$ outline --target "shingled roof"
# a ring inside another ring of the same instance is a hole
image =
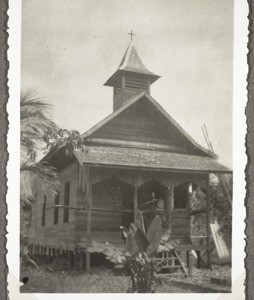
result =
[[[178,171],[210,173],[231,173],[231,170],[217,162],[213,159],[209,157],[191,155],[185,154],[151,150],[118,147],[96,146],[86,146],[85,151],[75,150],[74,154],[81,165],[86,164],[98,166],[119,166],[127,168],[140,168],[166,171],[173,170]]]
[[[150,83],[152,83],[160,77],[147,69],[141,60],[131,41],[125,53],[117,70],[107,81],[104,85],[109,86],[114,86],[115,81],[122,72],[132,72],[141,74],[149,76],[150,80]]]

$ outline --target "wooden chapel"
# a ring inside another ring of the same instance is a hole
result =
[[[183,243],[179,246],[181,251],[204,250],[208,251],[208,258],[211,249],[210,240],[209,189],[209,174],[231,173],[231,170],[217,162],[214,154],[197,144],[159,104],[151,95],[150,90],[152,84],[160,77],[149,71],[144,65],[131,41],[117,70],[106,82],[104,86],[113,87],[113,112],[107,117],[83,134],[83,151],[75,149],[71,157],[65,155],[64,149],[50,152],[44,159],[56,167],[60,175],[60,190],[56,198],[41,194],[37,194],[37,200],[32,209],[32,216],[29,237],[31,242],[30,249],[32,253],[44,255],[55,255],[59,253],[63,253],[80,265],[85,264],[88,272],[90,268],[91,241],[109,242],[120,248],[124,243],[119,227],[123,226],[128,227],[131,222],[136,222],[139,210],[143,212],[146,225],[150,222],[154,215],[154,199],[162,200],[162,208],[164,212],[163,223],[164,228],[171,228],[173,237],[191,240],[191,224],[190,197],[191,189],[200,186],[206,193],[207,244],[201,247]]]

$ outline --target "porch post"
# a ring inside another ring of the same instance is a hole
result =
[[[172,212],[173,208],[174,192],[174,188],[172,187],[167,187],[166,196],[166,201],[167,217],[167,228],[170,229],[171,229],[172,225]]]
[[[90,271],[90,253],[88,248],[89,248],[91,241],[91,227],[92,215],[91,217],[92,211],[91,212],[92,206],[92,188],[90,180],[90,167],[87,167],[86,165],[86,189],[85,193],[87,208],[87,235],[86,254],[86,272],[89,273]]]
[[[211,189],[208,183],[208,189],[206,199],[206,218],[207,236],[207,245],[209,249],[207,252],[207,266],[210,270],[211,266],[211,253],[210,249],[211,245],[211,236],[210,219],[210,205]]]
[[[133,202],[134,218],[134,224],[137,224],[138,207],[138,188],[140,184],[140,175],[139,173],[133,178],[135,178],[134,183],[134,197]]]

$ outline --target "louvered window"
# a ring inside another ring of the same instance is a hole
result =
[[[139,77],[141,78],[130,77],[126,77],[125,82],[126,89],[127,88],[136,89],[147,90],[147,92],[149,87],[148,84],[148,80],[145,78]]]

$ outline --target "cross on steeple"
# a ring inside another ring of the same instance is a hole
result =
[[[132,31],[131,29],[131,32],[127,34],[131,36],[131,42],[134,35],[135,35]]]

